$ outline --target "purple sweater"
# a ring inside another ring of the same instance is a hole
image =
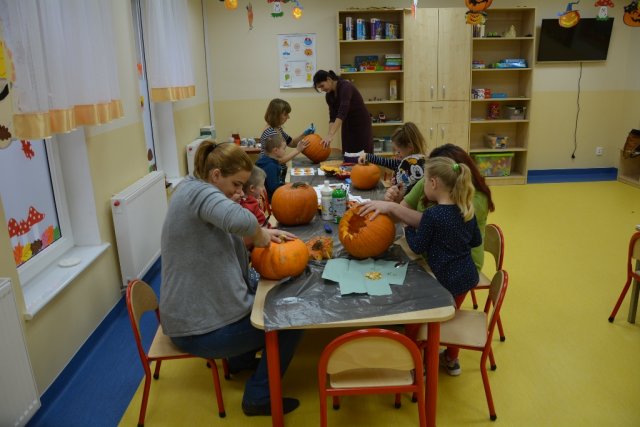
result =
[[[329,107],[330,121],[332,124],[337,118],[343,121],[341,129],[342,145],[343,152],[355,153],[363,150],[368,153],[373,153],[373,143],[371,117],[364,103],[362,96],[352,83],[343,79],[339,79],[337,83],[336,91],[326,93],[326,101]]]

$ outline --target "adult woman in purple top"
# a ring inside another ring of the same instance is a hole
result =
[[[324,147],[329,147],[337,132],[341,129],[342,147],[343,152],[355,153],[363,150],[368,153],[373,153],[372,123],[370,114],[365,105],[362,96],[352,83],[339,77],[332,71],[318,70],[313,77],[315,91],[326,93],[326,101],[329,107],[330,124],[328,134],[323,140]]]

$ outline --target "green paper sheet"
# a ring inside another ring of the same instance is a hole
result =
[[[325,266],[322,277],[331,281],[338,282],[341,294],[344,295],[355,293],[366,293],[370,295],[388,295],[392,293],[390,284],[400,285],[403,284],[407,269],[407,263],[395,268],[396,261],[379,260],[375,261],[371,258],[363,260],[349,260],[341,258],[329,260]],[[377,280],[367,279],[366,274],[374,271],[380,272],[383,276]]]

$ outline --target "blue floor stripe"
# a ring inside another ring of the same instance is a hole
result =
[[[88,427],[109,427],[116,426],[127,408],[144,374],[134,341],[123,295],[121,299],[76,354],[54,382],[41,397],[41,407],[30,421],[27,427]],[[143,278],[159,295],[160,277],[160,260],[158,260]],[[143,317],[140,327],[147,342],[143,343],[147,348],[150,344],[156,324],[155,320],[150,315]]]
[[[597,168],[575,169],[559,169],[537,170],[529,170],[527,178],[527,183],[552,183],[577,182],[611,181],[617,179],[617,168]]]

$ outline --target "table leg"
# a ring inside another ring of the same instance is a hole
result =
[[[427,427],[435,427],[436,423],[436,414],[437,392],[439,365],[439,352],[440,330],[440,322],[430,322],[428,325],[428,334],[426,348],[425,350],[427,355],[426,362],[426,392],[425,397],[426,419]]]
[[[639,296],[640,292],[640,284],[637,280],[633,280],[632,285],[629,308],[628,319],[627,319],[629,323],[635,323],[636,316]],[[640,261],[636,261],[636,271],[640,271]]]
[[[277,331],[267,331],[265,334],[266,349],[268,368],[269,384],[271,405],[272,423],[273,427],[284,427],[282,400],[281,379],[280,372],[280,361]]]

